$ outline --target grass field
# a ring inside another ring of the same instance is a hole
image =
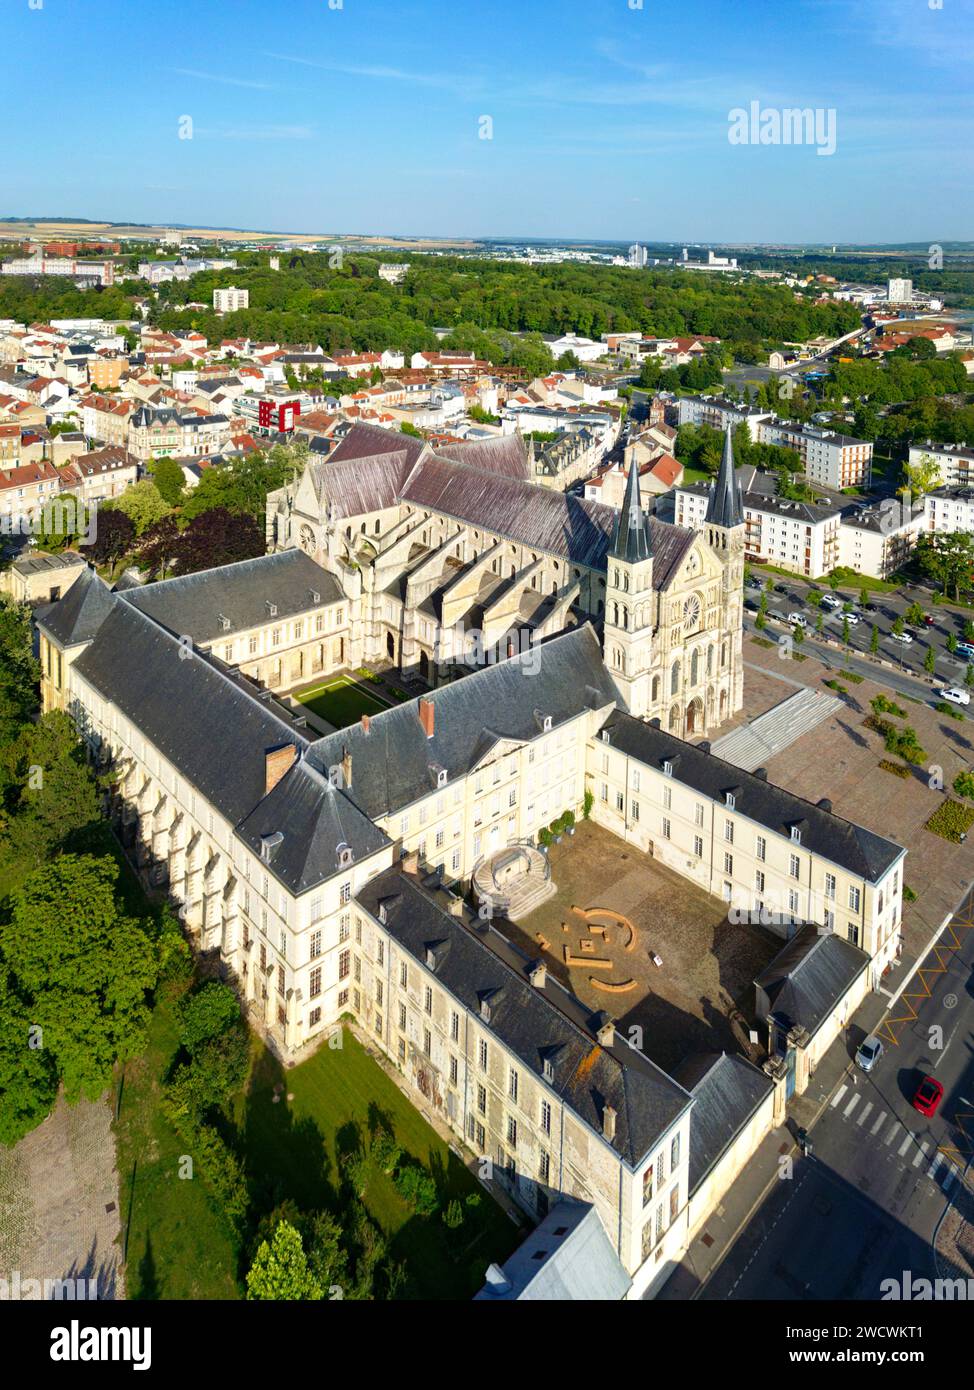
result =
[[[260,1051],[237,1120],[245,1142],[248,1166],[254,1174],[273,1175],[273,1182],[260,1204],[269,1206],[291,1197],[304,1209],[337,1208],[342,1158],[364,1146],[371,1128],[380,1122],[407,1152],[434,1176],[443,1208],[450,1199],[480,1193],[479,1206],[465,1209],[465,1219],[459,1229],[447,1229],[438,1212],[428,1218],[413,1214],[384,1172],[371,1171],[362,1200],[388,1240],[390,1258],[405,1265],[406,1282],[400,1296],[413,1299],[469,1299],[480,1287],[489,1262],[506,1260],[518,1243],[518,1229],[483,1190],[463,1165],[348,1030],[342,1033],[342,1048],[322,1047],[307,1061],[286,1072],[268,1051]],[[284,1084],[284,1091],[275,1104],[275,1085]],[[294,1096],[287,1104],[284,1092]]]
[[[447,1229],[439,1211],[428,1217],[416,1216],[382,1172],[371,1172],[362,1200],[388,1240],[390,1260],[403,1264],[406,1278],[400,1298],[469,1299],[481,1285],[489,1262],[506,1260],[519,1241],[518,1230],[349,1032],[343,1033],[341,1049],[322,1048],[307,1061],[286,1072],[256,1038],[249,1084],[233,1101],[234,1146],[244,1155],[255,1221],[289,1197],[305,1210],[325,1208],[339,1215],[342,1158],[362,1146],[372,1128],[381,1121],[407,1153],[434,1175],[441,1203],[476,1192],[481,1196],[477,1207],[464,1207],[464,1222],[458,1229]],[[187,1148],[161,1111],[162,1083],[179,1048],[174,1001],[162,999],[153,1012],[148,1049],[126,1069],[116,1136],[123,1232],[127,1232],[127,1296],[131,1299],[234,1299],[242,1297],[242,1256],[237,1240],[200,1181],[179,1178],[180,1158]]]
[[[343,676],[326,684],[295,695],[294,699],[307,707],[310,711],[337,728],[346,727],[357,722],[363,714],[375,714],[389,708],[388,704],[350,677]]]

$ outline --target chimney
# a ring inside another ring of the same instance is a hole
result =
[[[534,988],[540,989],[545,987],[546,983],[547,969],[544,960],[536,960],[529,969],[528,974],[529,981]]]
[[[598,1026],[597,1037],[599,1045],[605,1048],[610,1048],[614,1046],[615,1042],[615,1020],[608,1018]]]
[[[462,917],[464,909],[464,900],[458,895],[454,894],[450,899],[448,903],[448,910],[450,914],[456,917]]]
[[[823,811],[831,813],[833,808],[831,800],[827,798],[822,798],[817,803],[817,807]]]
[[[352,756],[350,750],[344,748],[341,766],[342,772],[342,787],[347,790],[351,788],[352,784]]]
[[[404,855],[402,862],[403,871],[414,876],[418,874],[419,860],[419,856],[417,851],[413,850]]]
[[[614,1140],[616,1131],[616,1121],[617,1111],[611,1106],[607,1104],[603,1107],[602,1124],[602,1129],[603,1137],[610,1143]]]
[[[363,713],[361,716],[361,724],[364,734],[369,735],[371,719],[368,714]]]
[[[434,734],[434,718],[435,712],[433,702],[425,698],[420,698],[418,709],[419,718],[427,737],[432,738]]]
[[[265,755],[265,795],[270,793],[292,767],[297,758],[297,749],[295,744],[287,744],[281,747],[267,751]]]

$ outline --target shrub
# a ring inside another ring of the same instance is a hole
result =
[[[442,1215],[442,1220],[448,1229],[457,1229],[463,1224],[464,1216],[462,1205],[458,1199],[451,1199]]]
[[[538,834],[538,841],[540,846],[546,847],[550,847],[553,842],[553,837],[550,831],[547,827],[542,827]]]
[[[908,767],[902,764],[893,762],[887,759],[882,759],[879,764],[879,767],[903,779],[909,778],[910,774]]]
[[[840,694],[847,694],[847,688],[837,680],[833,679],[828,679],[823,683],[828,687]]]
[[[840,673],[844,680],[845,679],[855,684],[862,684],[865,678],[859,674],[848,670],[844,670]]]
[[[898,705],[881,694],[871,700],[871,707],[877,714],[886,713],[902,719],[906,717],[906,712]]]
[[[248,1192],[244,1166],[213,1126],[203,1125],[198,1130],[195,1141],[196,1159],[200,1175],[238,1236],[244,1232],[248,1210]]]
[[[372,1138],[371,1145],[371,1156],[377,1167],[386,1174],[392,1174],[399,1164],[402,1154],[402,1147],[386,1129],[379,1129]]]
[[[236,994],[230,986],[216,981],[210,981],[181,1001],[178,1011],[180,1026],[180,1042],[194,1055],[205,1040],[225,1032],[240,1016],[239,1006]]]
[[[942,715],[957,720],[965,720],[965,715],[951,704],[945,701],[940,701],[935,706],[936,711]]]
[[[915,890],[908,885],[904,884],[903,891],[903,900],[910,903],[916,902],[918,896]]]
[[[594,803],[594,794],[590,788],[586,788],[583,798],[583,818],[587,820],[590,816]]]
[[[967,771],[963,771],[958,774],[953,783],[953,789],[958,795],[974,800],[974,772]]]
[[[974,809],[948,798],[944,800],[927,822],[925,828],[951,842],[960,844],[962,835],[965,836],[974,822]]]
[[[562,819],[565,830],[571,829],[576,825],[576,817],[574,812],[569,809],[564,814]]]
[[[420,1215],[431,1215],[438,1209],[439,1203],[435,1182],[431,1175],[417,1164],[409,1163],[398,1169],[393,1181],[397,1191],[404,1201]]]

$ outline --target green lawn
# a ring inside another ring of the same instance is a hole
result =
[[[295,695],[294,699],[336,728],[342,728],[358,722],[362,714],[375,714],[389,708],[388,704],[370,692],[350,677],[341,677],[326,684]]]
[[[406,1279],[398,1297],[410,1299],[469,1299],[481,1285],[489,1262],[505,1260],[519,1244],[519,1231],[347,1030],[339,1050],[323,1046],[311,1059],[287,1071],[256,1038],[249,1084],[233,1102],[233,1119],[248,1172],[254,1222],[289,1197],[305,1210],[328,1209],[339,1215],[342,1156],[361,1148],[377,1121],[390,1131],[405,1151],[434,1175],[443,1209],[449,1200],[479,1193],[479,1206],[466,1208],[462,1226],[448,1230],[439,1211],[429,1217],[418,1217],[399,1196],[390,1178],[377,1170],[370,1175],[362,1200],[389,1242],[389,1259],[404,1266]],[[236,1239],[200,1180],[179,1177],[180,1159],[186,1148],[161,1111],[162,1081],[179,1049],[173,1000],[161,1000],[153,1014],[148,1048],[143,1056],[127,1065],[116,1132],[123,1238],[127,1238],[127,1296],[136,1299],[235,1299],[241,1297],[241,1254]]]
[[[290,1197],[304,1209],[337,1208],[343,1156],[359,1150],[378,1121],[391,1132],[404,1150],[434,1175],[443,1207],[448,1200],[479,1192],[481,1200],[477,1208],[466,1208],[463,1225],[452,1231],[444,1225],[439,1211],[430,1217],[417,1217],[399,1196],[390,1178],[377,1170],[371,1173],[362,1199],[389,1242],[390,1258],[405,1265],[406,1283],[400,1296],[412,1299],[469,1299],[481,1285],[489,1262],[506,1260],[519,1242],[518,1230],[348,1030],[343,1032],[341,1049],[322,1046],[309,1060],[285,1072],[270,1052],[259,1050],[247,1092],[236,1119],[242,1133],[251,1171],[268,1179],[258,1201],[265,1210]],[[284,1085],[275,1102],[275,1086]]]
[[[237,1276],[238,1255],[233,1233],[212,1204],[201,1180],[179,1178],[180,1159],[187,1147],[167,1121],[161,1109],[162,1081],[179,1046],[173,1001],[162,999],[152,1014],[146,1053],[126,1065],[116,1130],[123,1249],[127,1234],[126,1296],[131,1299],[215,1300],[240,1298]]]

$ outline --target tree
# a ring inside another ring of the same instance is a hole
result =
[[[851,640],[851,629],[848,616],[843,617],[843,634],[842,632],[843,642],[847,645],[849,645]]]
[[[870,590],[864,585],[860,588],[859,601],[860,605],[864,608],[866,608],[870,600]]]
[[[955,600],[959,600],[961,588],[969,586],[974,568],[974,534],[960,531],[947,533],[923,532],[919,535],[914,553],[921,570],[939,584],[945,594],[952,588]]]
[[[0,753],[11,813],[5,836],[15,855],[35,861],[46,857],[56,849],[75,841],[71,848],[86,847],[75,839],[79,833],[101,825],[98,784],[93,776],[72,719],[63,711],[50,711],[35,723],[25,725],[16,739]]]
[[[173,459],[164,457],[155,460],[150,469],[155,486],[166,503],[171,507],[179,507],[184,497],[185,479],[181,466]]]
[[[129,486],[119,497],[112,500],[109,510],[118,510],[127,515],[134,524],[137,536],[141,536],[148,527],[159,520],[168,513],[170,509],[152,480],[146,479]]]
[[[924,666],[926,671],[931,675],[935,675],[936,665],[936,653],[932,643],[927,649],[924,660]]]
[[[33,655],[30,608],[0,595],[0,742],[5,743],[15,736],[17,729],[30,718],[37,704],[37,687],[40,676],[40,667]]]
[[[892,632],[898,636],[904,635],[904,620],[902,616],[897,616],[892,625]]]
[[[135,1055],[143,1048],[148,1014],[146,994],[158,977],[154,943],[138,923],[122,914],[115,899],[119,869],[113,858],[66,854],[36,870],[10,898],[6,920],[0,922],[0,954],[33,1021],[42,1028],[44,1047],[49,1050],[70,1102],[82,1095],[95,1100],[109,1083],[115,1062]]]
[[[905,616],[907,622],[916,627],[920,626],[923,622],[924,616],[923,609],[917,601],[913,601],[908,608]]]
[[[968,664],[965,675],[965,682],[968,687],[974,687],[974,665]]]
[[[918,460],[912,463],[908,462],[904,465],[905,483],[898,491],[904,495],[908,493],[916,500],[920,500],[927,493],[940,484],[941,480],[940,465],[928,454],[922,454]]]
[[[130,551],[135,541],[136,531],[135,525],[130,516],[118,509],[101,509],[96,513],[95,534],[88,548],[89,554],[96,564],[108,566],[110,575],[114,575],[115,568],[120,560]]]
[[[880,643],[880,635],[877,626],[873,625],[871,630],[870,645],[870,652],[875,655],[878,652]]]
[[[139,560],[152,576],[165,579],[179,554],[183,535],[175,516],[167,515],[149,526],[144,533],[139,550]]]
[[[258,1249],[252,1265],[246,1276],[248,1299],[283,1301],[318,1300],[323,1298],[322,1286],[310,1271],[299,1232],[287,1222],[280,1221],[270,1243],[263,1241]]]
[[[216,508],[192,519],[179,539],[175,560],[175,569],[178,574],[187,574],[224,566],[262,555],[266,549],[263,529],[251,515],[231,512],[222,508]]]
[[[180,1041],[191,1054],[195,1053],[203,1042],[224,1032],[241,1017],[237,995],[231,987],[216,981],[210,981],[183,999],[179,1007]]]
[[[45,1118],[53,1106],[57,1095],[58,1077],[52,1054],[43,1044],[43,1033],[37,1035],[36,1025],[24,1000],[14,988],[8,971],[0,961],[0,1144],[13,1145]]]
[[[821,635],[824,631],[825,615],[824,611],[820,609],[816,621],[816,632]]]

